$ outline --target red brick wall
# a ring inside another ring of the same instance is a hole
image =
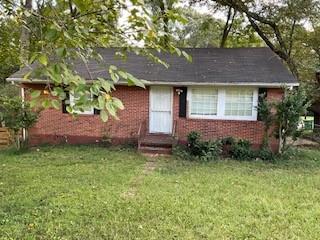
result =
[[[263,122],[259,121],[250,121],[228,120],[208,120],[198,119],[178,118],[179,104],[179,98],[176,93],[174,96],[174,112],[175,120],[177,120],[177,134],[180,141],[185,141],[188,133],[195,130],[201,133],[202,137],[205,139],[217,139],[231,136],[236,138],[247,139],[252,143],[254,147],[259,147],[263,141],[264,126]],[[280,89],[268,89],[267,96],[268,100],[276,101],[281,99],[283,95],[283,91]],[[277,147],[278,143],[276,139],[272,138],[270,144],[274,151]]]
[[[62,111],[51,109],[42,111],[38,122],[30,131],[30,143],[34,145],[42,143],[59,143],[63,142],[74,143],[90,143],[99,142],[104,134],[113,138],[114,143],[129,141],[133,141],[136,139],[138,130],[141,122],[145,121],[148,126],[149,112],[149,92],[148,88],[145,90],[135,87],[118,86],[113,95],[121,99],[125,106],[125,110],[119,112],[119,121],[112,119],[105,123],[101,121],[98,115],[81,115],[76,118],[62,113]],[[199,131],[205,139],[215,139],[230,136],[249,140],[255,146],[260,146],[263,136],[263,123],[258,121],[215,120],[208,120],[181,118],[178,117],[179,105],[179,97],[174,90],[173,107],[174,119],[177,123],[176,133],[180,141],[185,141],[188,133],[192,131]],[[282,97],[283,93],[281,89],[268,89],[268,99],[273,100],[278,100]],[[277,142],[274,138],[271,143],[275,149],[277,145]]]
[[[48,109],[41,112],[37,124],[29,131],[30,139],[30,144],[34,145],[46,143],[59,143],[63,142],[74,143],[90,143],[99,142],[104,135],[111,137],[115,143],[135,140],[140,123],[144,120],[148,121],[149,101],[149,92],[150,91],[135,87],[118,86],[116,91],[112,95],[122,100],[125,106],[125,110],[118,112],[118,116],[121,120],[117,120],[110,118],[107,123],[103,123],[100,119],[99,115],[80,115],[75,118],[67,114],[63,114],[62,110]]]
[[[283,89],[279,88],[269,88],[267,92],[267,97],[268,101],[278,101],[282,99],[283,95],[284,94]]]

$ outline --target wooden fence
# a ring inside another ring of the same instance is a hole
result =
[[[0,127],[0,149],[1,147],[5,147],[9,146],[12,142],[12,137],[9,130],[6,128]]]

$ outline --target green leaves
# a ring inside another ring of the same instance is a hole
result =
[[[42,107],[46,109],[50,108],[52,105],[52,100],[48,98],[45,98],[42,102]]]
[[[98,99],[98,109],[104,109],[105,105],[105,99],[106,101],[105,97],[101,96],[99,96]]]
[[[30,76],[32,73],[32,71],[30,71],[26,73],[23,77],[24,80],[28,80]]]
[[[128,73],[123,71],[118,71],[119,76],[126,80],[128,79]]]
[[[34,98],[32,99],[37,98],[41,95],[41,91],[39,90],[33,90],[31,93],[31,98]]]
[[[73,2],[80,11],[85,11],[87,10],[89,6],[87,5],[89,5],[88,1],[84,0],[73,0]]]
[[[113,84],[112,84],[108,81],[101,78],[98,78],[98,79],[100,82],[101,86],[104,91],[105,92],[107,93],[111,91],[112,88],[113,90]]]
[[[60,47],[56,49],[56,53],[58,57],[62,58],[66,56],[67,52],[66,48],[64,47]]]
[[[121,110],[125,109],[124,108],[124,106],[120,99],[114,97],[112,100],[113,100],[113,103],[115,107]]]
[[[117,119],[116,110],[115,106],[114,106],[112,101],[107,101],[105,105],[106,109],[111,116]]]
[[[56,39],[58,35],[58,31],[57,30],[53,28],[49,28],[45,33],[45,36],[48,41],[52,41]]]
[[[183,56],[190,62],[192,62],[192,56],[185,52],[186,51],[181,51]]]
[[[127,78],[129,87],[130,86],[137,86],[143,88],[145,88],[145,86],[143,82],[135,77],[129,73],[127,73]]]
[[[40,54],[38,58],[39,61],[42,65],[47,66],[48,62],[48,59],[46,55],[44,54]]]
[[[107,122],[108,120],[108,114],[105,110],[101,110],[100,113],[100,117],[103,122]]]
[[[29,129],[31,127],[36,123],[38,117],[38,113],[32,110],[28,102],[23,102],[21,98],[19,97],[4,97],[0,96],[0,104],[1,120],[5,122],[7,128],[8,128],[13,131],[17,138],[18,137],[20,133],[20,129],[23,128]],[[20,145],[20,144],[16,145],[19,149]]]
[[[61,102],[55,99],[54,98],[51,102],[52,106],[56,109],[58,109],[56,110],[60,109],[60,105],[62,105],[59,103]]]
[[[109,72],[110,76],[113,81],[113,82],[117,83],[119,80],[119,75],[115,72],[117,71],[117,67],[113,65],[110,65],[109,68]]]

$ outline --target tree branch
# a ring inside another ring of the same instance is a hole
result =
[[[220,48],[224,48],[229,34],[233,25],[234,20],[237,12],[236,11],[236,10],[233,11],[233,15],[232,12],[233,8],[231,7],[229,7],[227,18],[227,20],[225,24],[223,32],[222,37],[220,44]]]
[[[293,38],[295,30],[296,24],[296,19],[294,19],[293,24],[292,23],[289,39],[289,47],[288,54],[291,58],[292,49],[293,47]]]

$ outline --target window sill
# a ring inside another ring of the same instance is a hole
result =
[[[194,116],[190,115],[186,118],[192,120],[213,120],[230,121],[257,121],[257,118],[253,117],[242,117],[232,116],[228,117],[224,116],[223,117],[219,116]]]

